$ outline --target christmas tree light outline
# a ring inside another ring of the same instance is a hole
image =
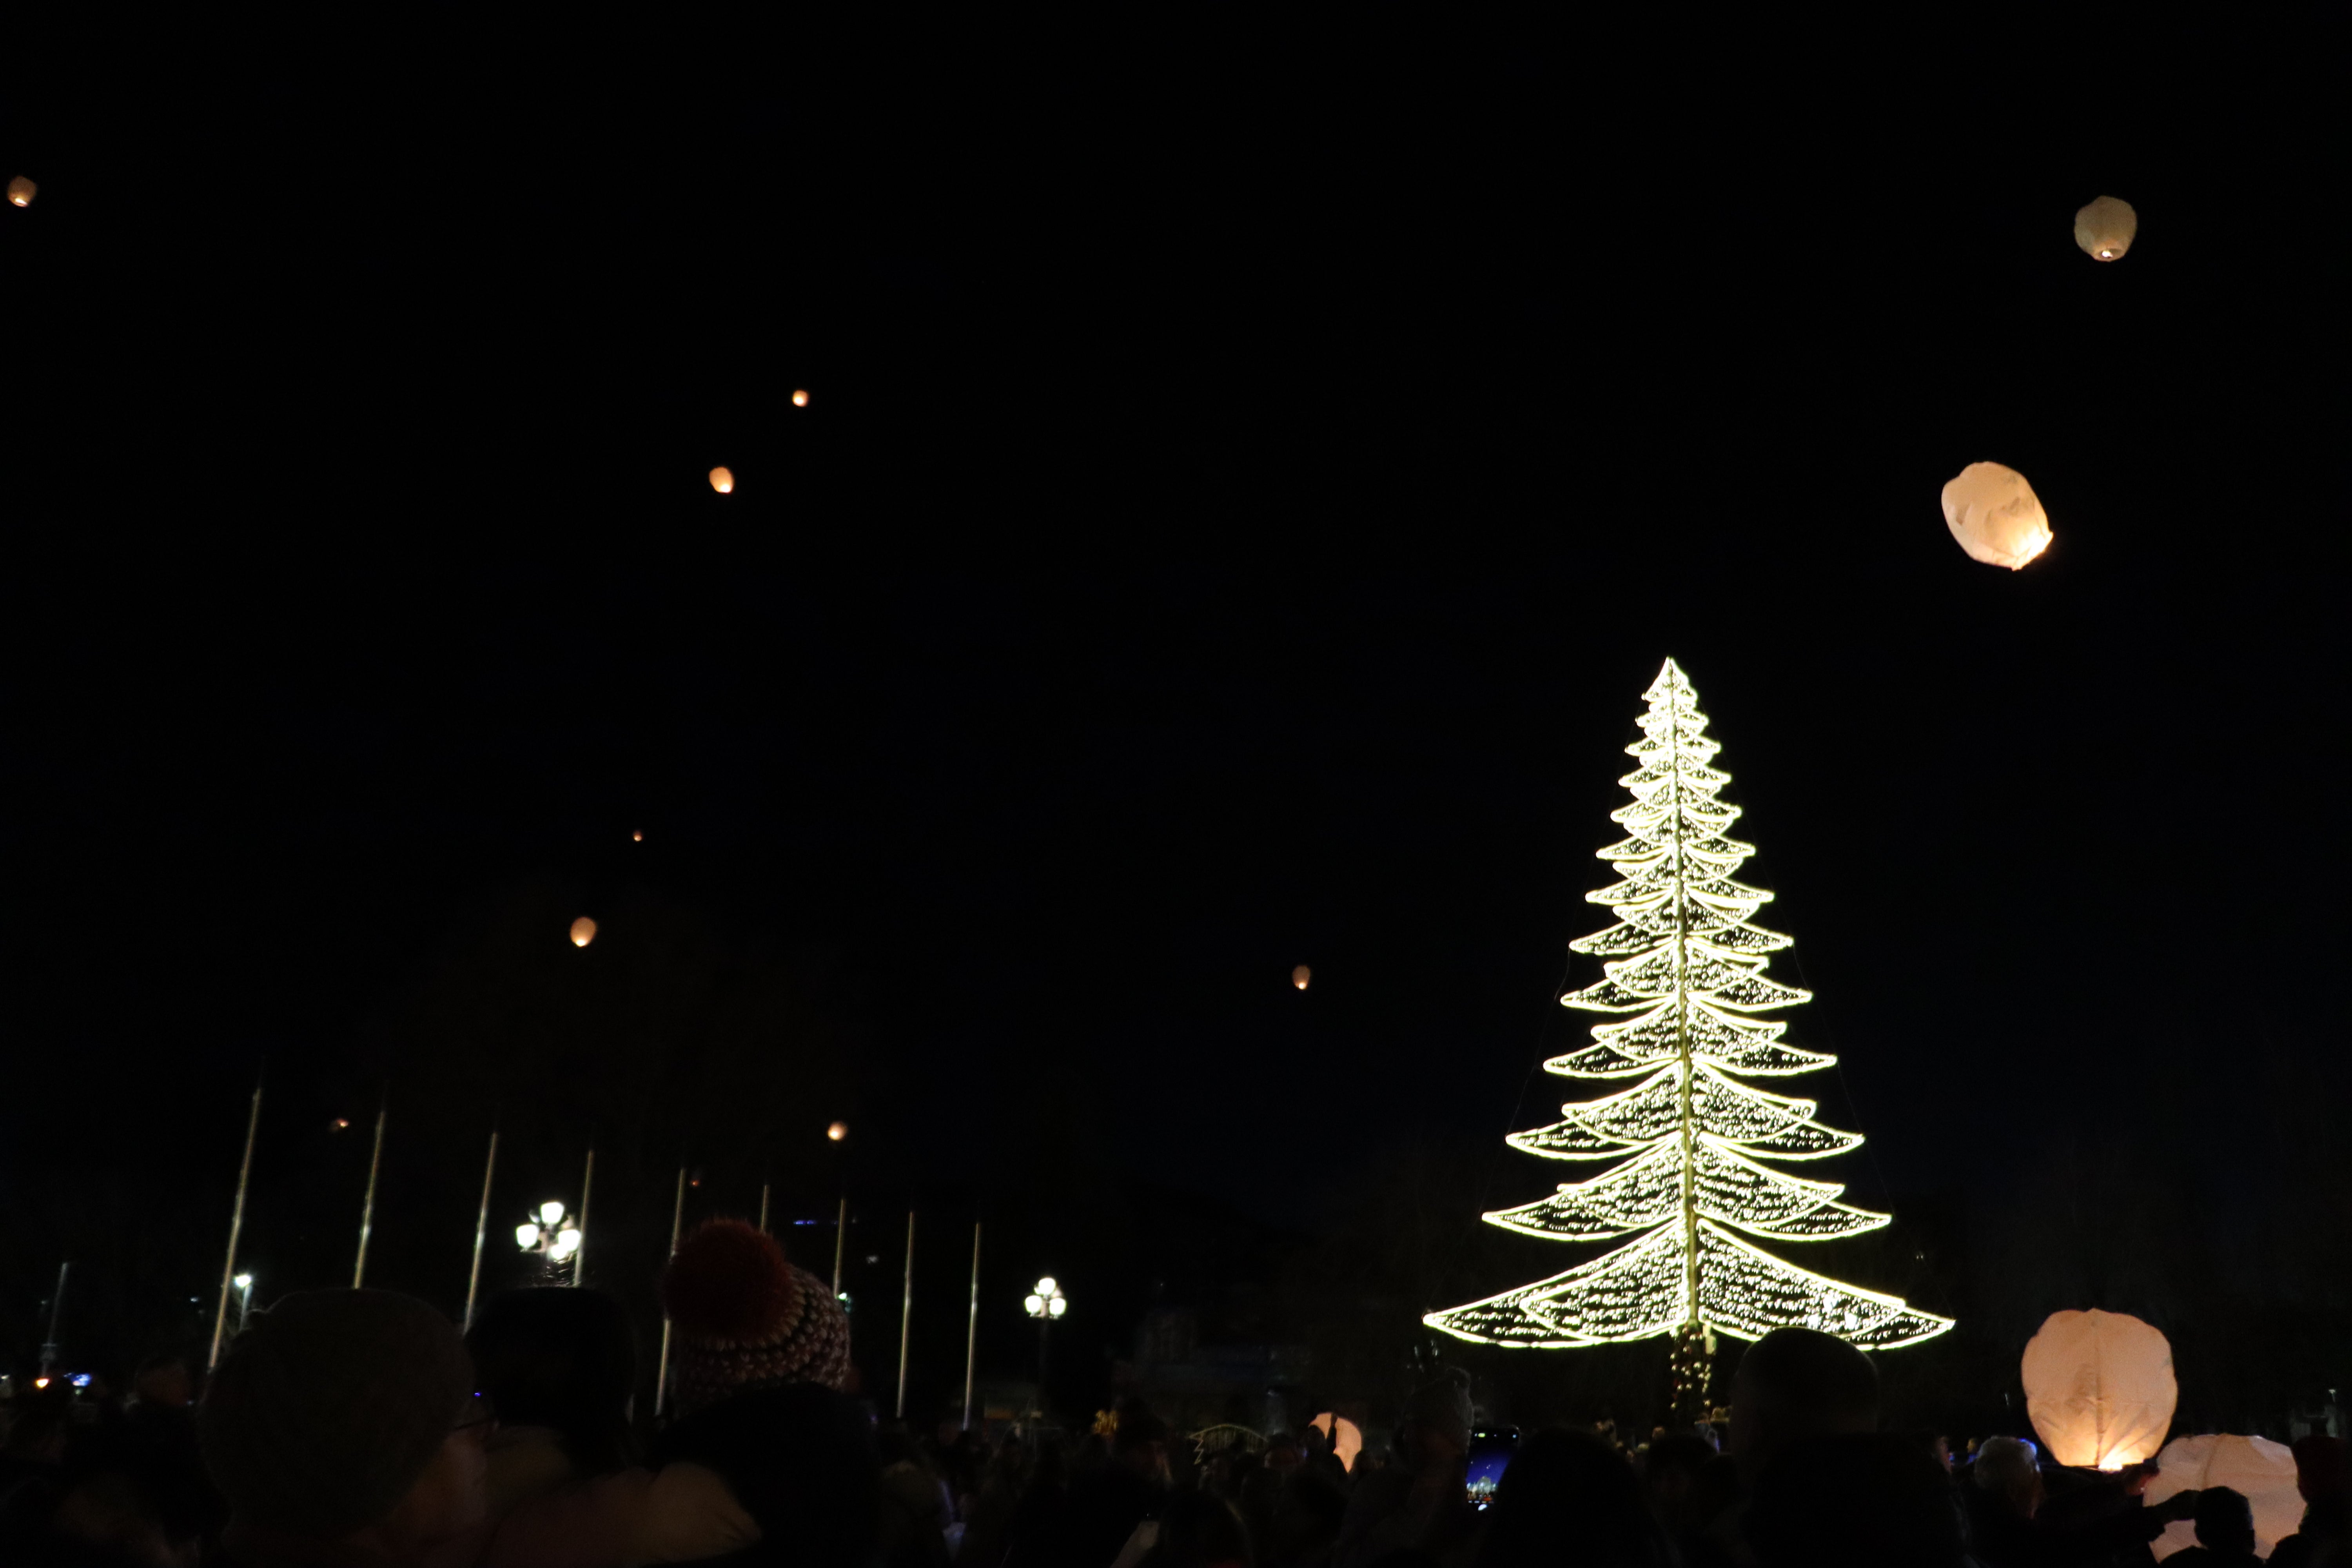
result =
[[[1556,1276],[1424,1317],[1424,1323],[1464,1341],[1532,1348],[1572,1348],[1677,1334],[1676,1379],[1705,1378],[1697,1344],[1714,1331],[1749,1340],[1778,1327],[1812,1327],[1874,1350],[1916,1343],[1949,1330],[1952,1321],[1788,1263],[1736,1233],[1796,1242],[1854,1235],[1886,1225],[1891,1217],[1838,1202],[1843,1184],[1793,1176],[1762,1163],[1828,1159],[1864,1142],[1813,1121],[1817,1102],[1759,1090],[1737,1080],[1824,1069],[1837,1058],[1782,1044],[1787,1022],[1750,1016],[1801,1005],[1812,995],[1762,973],[1791,939],[1749,923],[1772,893],[1732,880],[1754,847],[1724,836],[1742,810],[1714,798],[1731,775],[1708,764],[1719,752],[1687,677],[1668,658],[1646,693],[1642,739],[1624,748],[1641,765],[1619,781],[1635,798],[1610,815],[1628,837],[1597,852],[1621,880],[1585,896],[1616,913],[1618,922],[1570,946],[1603,959],[1603,979],[1559,998],[1564,1006],[1633,1016],[1593,1025],[1591,1044],[1547,1060],[1548,1073],[1591,1081],[1641,1078],[1632,1088],[1561,1107],[1561,1121],[1507,1135],[1509,1146],[1542,1158],[1622,1162],[1585,1182],[1561,1184],[1552,1195],[1482,1215],[1488,1224],[1550,1240],[1595,1240],[1640,1233],[1612,1250]]]

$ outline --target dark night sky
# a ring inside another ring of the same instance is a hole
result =
[[[841,1066],[773,1137],[806,1141],[835,1103],[856,1119],[866,1182],[1054,1217],[1036,1174],[1107,1168],[1312,1229],[1420,1148],[1517,1202],[1555,1179],[1498,1144],[1544,1109],[1528,1069],[1584,1026],[1553,1007],[1566,940],[1588,930],[1639,693],[1667,654],[1698,682],[1811,1005],[1792,1037],[1843,1053],[1843,1078],[1802,1089],[1872,1141],[1843,1173],[1861,1197],[2000,1228],[2001,1212],[2137,1204],[2149,1169],[2191,1164],[2165,1223],[2226,1243],[2249,1203],[2345,1229],[2340,1163],[2293,1159],[2340,1132],[2341,348],[2340,154],[2301,89],[2314,44],[2293,27],[2091,56],[2032,34],[1983,41],[1973,77],[1912,60],[1754,74],[1578,38],[1247,37],[1234,16],[1188,18],[1174,36],[1001,49],[727,39],[711,72],[472,58],[411,75],[71,73],[0,105],[0,161],[42,182],[31,209],[0,211],[11,426],[0,725],[8,787],[2,1176],[19,1193],[0,1307],[26,1340],[65,1221],[31,1217],[84,1178],[152,1193],[203,1283],[253,1066],[267,1056],[292,1119],[366,1114],[376,1080],[412,1072],[446,976],[488,927],[544,905],[552,963],[627,950],[625,917],[586,955],[560,946],[570,910],[684,910],[738,965],[782,955],[816,973]],[[2051,511],[2055,548],[2017,575],[1965,560],[1937,510],[1941,482],[1981,458],[2023,470]],[[410,1212],[467,1231],[481,1106],[464,1105],[412,1156],[461,1170]],[[2103,192],[2138,206],[2137,248],[2103,268],[2073,247],[2072,211]],[[283,1131],[268,1175],[342,1214],[350,1163]],[[342,1244],[278,1238],[288,1269],[330,1276]],[[1563,1266],[1530,1243],[1482,1291]],[[1883,1280],[1951,1310],[1970,1284]],[[543,1169],[576,1142],[561,1108],[547,1114]]]

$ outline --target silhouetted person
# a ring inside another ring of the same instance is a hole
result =
[[[2278,1542],[2269,1560],[2273,1568],[2352,1568],[2352,1475],[2348,1475],[2344,1442],[2319,1432],[2297,1439],[2293,1447],[2297,1468],[2297,1489],[2306,1506],[2297,1532]]]
[[[240,1568],[311,1568],[320,1563],[415,1563],[478,1534],[485,1528],[484,1448],[490,1416],[475,1397],[471,1366],[457,1331],[438,1310],[412,1298],[386,1291],[338,1289],[299,1293],[283,1298],[236,1338],[212,1381],[198,1416],[204,1460],[231,1509],[223,1552]]]
[[[1241,1517],[1228,1501],[1202,1490],[1173,1494],[1166,1502],[1155,1544],[1141,1557],[1141,1568],[1251,1568],[1255,1559],[1250,1537]]]
[[[1449,1368],[1444,1376],[1413,1391],[1393,1438],[1397,1463],[1358,1477],[1335,1555],[1336,1568],[1365,1568],[1391,1552],[1414,1550],[1442,1553],[1458,1545],[1474,1527],[1476,1516],[1466,1497],[1466,1462],[1473,1413],[1465,1373]]]
[[[1769,1331],[1747,1349],[1735,1371],[1728,1445],[1745,1482],[1751,1487],[1775,1451],[1798,1438],[1874,1431],[1877,1426],[1879,1394],[1877,1373],[1864,1352],[1842,1339],[1814,1331],[1790,1328]]]
[[[1641,1481],[1625,1458],[1590,1432],[1548,1430],[1528,1440],[1506,1468],[1483,1521],[1485,1537],[1476,1558],[1477,1568],[1528,1568],[1571,1562],[1597,1568],[1667,1568],[1676,1561],[1664,1533],[1649,1510]]]
[[[1045,1560],[1050,1568],[1107,1568],[1120,1553],[1140,1521],[1160,1517],[1170,1489],[1166,1423],[1138,1403],[1121,1408],[1108,1447],[1108,1462],[1073,1482],[1061,1518],[1046,1542]]]
[[[578,1481],[619,1473],[640,1460],[629,1417],[637,1373],[634,1332],[619,1302],[600,1291],[551,1287],[507,1291],[486,1301],[467,1338],[480,1390],[490,1401],[500,1426],[488,1445],[487,1491],[493,1517],[504,1517],[517,1504]]]
[[[2197,1497],[2194,1516],[2197,1544],[2172,1554],[2166,1562],[2182,1568],[2253,1568],[2263,1561],[2255,1552],[2255,1537],[2250,1503],[2243,1495],[2225,1486],[2204,1489]]]
[[[1967,1568],[1970,1562],[1960,1509],[1948,1474],[1928,1441],[1909,1434],[1849,1433],[1791,1437],[1773,1447],[1749,1497],[1742,1529],[1759,1568]]]

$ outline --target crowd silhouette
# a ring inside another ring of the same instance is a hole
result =
[[[2149,1563],[2176,1523],[2165,1562],[2185,1568],[2263,1562],[2248,1499],[2223,1486],[2146,1500],[2151,1464],[2106,1474],[2053,1467],[2029,1439],[2004,1434],[1955,1447],[1937,1435],[1881,1429],[1876,1371],[1865,1354],[1829,1334],[1782,1329],[1749,1345],[1736,1367],[1727,1417],[1627,1443],[1610,1426],[1527,1433],[1489,1492],[1466,1484],[1478,1429],[1467,1377],[1451,1370],[1415,1387],[1349,1462],[1328,1422],[1293,1431],[1183,1434],[1133,1400],[1076,1434],[1037,1421],[921,1432],[878,1416],[856,1394],[846,1318],[833,1292],[750,1225],[713,1220],[685,1239],[661,1281],[674,1344],[658,1421],[634,1408],[642,1366],[626,1312],[597,1290],[542,1288],[492,1298],[466,1334],[429,1304],[389,1291],[299,1292],[255,1313],[203,1387],[175,1356],[142,1364],[122,1397],[59,1380],[11,1401],[0,1456],[0,1564],[180,1568],[628,1568],[674,1563],[839,1568],[1508,1568],[1535,1563],[1626,1568],[2114,1568]],[[2352,1469],[2336,1437],[2313,1433],[2294,1445],[2303,1527],[2267,1553],[2282,1568],[2352,1568],[2347,1526]]]

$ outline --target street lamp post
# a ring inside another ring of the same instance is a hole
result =
[[[551,1200],[540,1205],[535,1217],[516,1227],[515,1236],[520,1250],[540,1255],[550,1276],[560,1280],[563,1270],[580,1248],[583,1232],[561,1201]]]
[[[1045,1408],[1045,1384],[1049,1330],[1052,1323],[1061,1319],[1067,1311],[1068,1302],[1053,1277],[1047,1276],[1040,1279],[1024,1302],[1025,1313],[1039,1323],[1040,1343],[1035,1415],[1042,1420]]]
[[[234,1283],[239,1293],[238,1331],[242,1333],[247,1326],[254,1277],[251,1273],[240,1273],[235,1277]]]

